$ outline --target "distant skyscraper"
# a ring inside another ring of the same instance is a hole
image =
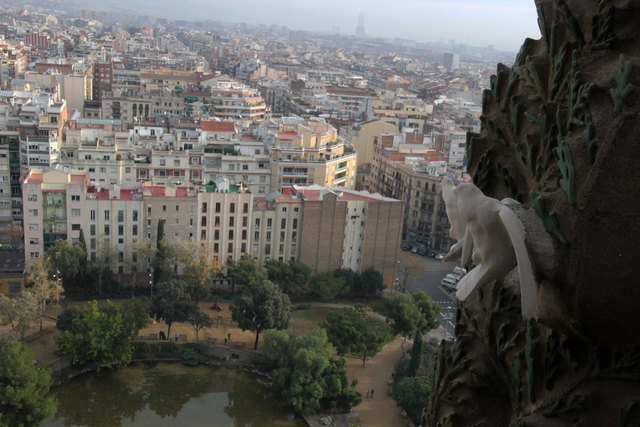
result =
[[[457,70],[459,67],[459,61],[460,59],[458,54],[450,53],[444,53],[443,56],[443,66],[450,72]]]
[[[362,13],[360,13],[358,19],[358,23],[356,29],[356,36],[359,37],[365,37],[364,20],[365,15]]]

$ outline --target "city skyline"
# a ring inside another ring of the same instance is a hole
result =
[[[365,14],[364,27],[366,36],[375,37],[410,39],[420,42],[450,41],[483,47],[491,45],[498,49],[516,52],[526,37],[539,38],[535,5],[532,0],[507,1],[503,0],[487,0],[480,4],[466,0],[443,1],[439,0],[398,0],[391,5],[380,0],[367,1],[357,0],[346,3],[335,0],[329,0],[321,4],[288,0],[274,0],[267,2],[255,0],[241,0],[234,2],[213,2],[206,0],[185,0],[179,10],[175,10],[175,3],[165,0],[155,1],[152,8],[145,2],[134,0],[126,2],[122,0],[111,0],[95,4],[99,9],[108,9],[112,7],[137,10],[152,16],[164,15],[168,18],[211,19],[216,21],[241,22],[250,24],[281,25],[296,30],[321,31],[332,32],[336,26],[342,35],[355,35],[359,14]]]

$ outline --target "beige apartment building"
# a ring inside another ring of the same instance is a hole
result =
[[[263,197],[254,199],[254,205],[252,227],[252,245],[251,254],[261,267],[271,259],[286,262],[300,258],[300,245],[302,225],[303,205],[303,200],[286,195],[281,195],[278,191]]]
[[[22,180],[22,188],[24,219],[24,242],[26,265],[27,271],[30,271],[33,260],[43,256],[45,251],[59,239],[69,239],[73,241],[79,238],[80,229],[87,224],[88,216],[88,206],[86,202],[86,195],[88,183],[88,176],[86,171],[72,171],[59,166],[47,169],[30,169]]]
[[[295,185],[304,185],[339,186],[353,189],[355,185],[357,155],[352,146],[342,139],[338,137],[336,129],[321,119],[307,119],[302,125],[299,118],[285,118],[272,120],[279,125],[271,150],[271,191],[289,191]]]
[[[352,144],[356,151],[357,155],[357,166],[361,166],[368,163],[372,163],[374,154],[374,142],[375,138],[379,138],[382,134],[399,132],[397,126],[382,120],[375,119],[341,130],[341,135]]]
[[[291,196],[303,199],[304,208],[301,239],[301,261],[310,267],[313,272],[331,272],[341,268],[363,271],[369,268],[374,268],[382,273],[387,284],[393,283],[395,277],[398,253],[401,241],[403,202],[375,194],[340,188],[324,188],[317,186],[301,187],[295,186]]]
[[[215,192],[199,192],[197,196],[197,230],[196,241],[198,245],[205,247],[209,258],[217,260],[221,265],[225,265],[229,259],[238,260],[244,253],[250,253],[251,236],[250,236],[253,207],[253,197],[251,193],[243,192],[230,192],[227,185],[218,185]]]

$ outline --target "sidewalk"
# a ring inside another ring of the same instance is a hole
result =
[[[410,420],[401,416],[400,409],[389,393],[389,381],[395,365],[402,357],[401,345],[403,338],[397,337],[389,343],[374,357],[368,360],[363,368],[361,359],[347,358],[346,372],[349,382],[354,378],[358,380],[357,389],[362,393],[363,399],[362,403],[351,410],[360,414],[361,425],[365,427],[376,426],[403,426],[412,425]],[[373,388],[374,392],[374,398],[366,398],[366,392]],[[408,341],[405,345],[405,352],[410,346]]]

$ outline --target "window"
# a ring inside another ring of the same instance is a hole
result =
[[[40,244],[39,243],[39,238],[37,238],[33,237],[35,238],[30,238],[29,240],[29,244],[34,245]]]
[[[33,258],[38,258],[39,256],[39,252],[35,251],[37,252],[30,252],[30,257]]]
[[[233,245],[234,244],[230,243],[228,245],[228,253],[232,253],[233,251]]]
[[[123,210],[119,210],[118,213],[118,222],[123,222],[124,220],[124,212]]]
[[[244,215],[242,225],[243,227],[247,227],[248,223],[248,218],[249,217],[245,216]]]
[[[260,177],[260,181],[261,183],[265,183],[266,181],[266,176],[262,175]]]
[[[235,217],[231,216],[229,218],[229,226],[234,226],[234,218]]]
[[[259,232],[257,231],[255,232],[254,233],[254,240],[257,241],[259,240]]]
[[[272,220],[273,219],[269,218],[267,220],[267,226],[269,229],[272,225]]]
[[[285,239],[285,233],[286,232],[282,231],[280,233],[280,241],[284,241]]]
[[[37,231],[39,229],[39,225],[36,223],[31,223],[31,225],[30,223],[28,227],[29,229],[29,230],[33,231]]]
[[[215,219],[214,227],[215,225],[215,227],[219,227],[220,225],[220,216],[216,216]]]
[[[28,201],[37,201],[37,195],[35,194],[29,194],[27,197]]]
[[[201,219],[201,226],[206,227],[207,222],[206,217],[207,216],[202,216]]]
[[[281,255],[284,251],[284,244],[280,244],[279,247],[279,252]]]
[[[292,227],[293,229],[297,229],[297,227],[298,219],[296,218],[293,219]]]
[[[90,224],[90,234],[91,236],[95,236],[96,234],[96,225],[94,224]]]
[[[286,228],[286,220],[287,219],[283,218],[281,220],[281,227],[279,228]]]
[[[270,255],[271,246],[270,244],[266,244],[265,247],[265,255]]]
[[[299,208],[298,207],[294,207],[293,211],[296,213],[299,212]]]
[[[110,212],[109,210],[105,210],[104,213],[104,220],[106,221],[110,220]]]
[[[230,212],[233,213],[235,212],[235,203],[230,203]]]
[[[247,238],[247,232],[246,230],[242,230],[241,240],[242,238],[242,240],[246,240]]]
[[[292,242],[295,242],[297,237],[297,233],[298,232],[294,231],[292,233]]]
[[[233,238],[234,235],[233,230],[229,230],[228,234],[228,238],[230,239],[234,239]]]
[[[132,235],[137,236],[138,234],[138,226],[134,224],[132,227]]]
[[[124,234],[124,227],[123,225],[119,225],[118,228],[118,234],[119,236],[123,236]]]
[[[80,224],[72,224],[72,230],[75,231],[79,231],[81,228]]]
[[[104,232],[105,236],[109,236],[110,234],[110,227],[109,225],[105,225],[104,228]]]
[[[175,211],[178,212],[179,210],[179,205],[176,205],[175,207]]]
[[[219,245],[218,243],[214,243],[214,251],[215,253],[219,252]]]
[[[79,202],[80,200],[80,195],[72,195],[71,198],[71,200],[75,202]]]
[[[99,170],[100,173],[106,173],[106,167],[100,167]]]
[[[271,239],[271,231],[267,231],[266,234],[266,241],[270,241]]]
[[[166,212],[166,205],[163,205],[162,207],[162,211],[165,212]]]
[[[12,294],[16,294],[21,292],[22,288],[22,283],[19,281],[10,281],[9,284],[9,293]]]
[[[166,164],[166,160],[164,159],[160,159],[160,166],[165,166]]]
[[[282,207],[282,212],[287,212],[287,207]]]
[[[219,240],[219,236],[220,232],[219,230],[214,230],[214,240]]]
[[[137,210],[133,210],[132,213],[132,220],[135,221],[133,222],[138,221],[138,212]]]
[[[202,213],[206,213],[207,211],[207,203],[202,203]]]
[[[260,220],[261,219],[257,218],[255,220],[255,227],[260,227]]]
[[[243,213],[248,213],[249,204],[248,203],[244,203],[243,206]]]
[[[76,217],[80,216],[80,209],[72,209],[71,212],[71,216]]]
[[[30,216],[38,216],[38,209],[29,209],[28,212]]]
[[[179,159],[175,159],[177,160],[174,160],[174,166],[178,166],[179,168],[180,164],[180,160]]]
[[[201,240],[205,240],[206,238],[206,230],[201,230]]]

